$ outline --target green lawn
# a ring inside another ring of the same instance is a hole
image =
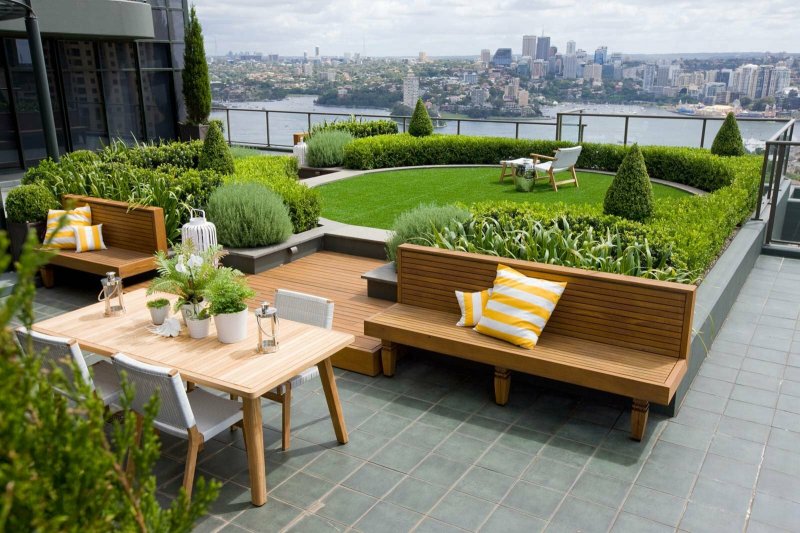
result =
[[[613,176],[586,172],[578,172],[580,189],[571,184],[560,187],[557,193],[544,181],[538,181],[535,190],[530,193],[517,192],[510,177],[502,185],[498,182],[500,167],[469,167],[465,168],[417,169],[373,173],[332,183],[319,188],[323,201],[323,217],[350,224],[388,229],[399,214],[423,203],[435,203],[441,205],[459,202],[468,205],[478,201],[497,200],[508,200],[518,202],[539,202],[544,204],[557,202],[593,204],[601,205]],[[689,194],[671,187],[653,184],[655,199],[681,197]],[[557,179],[566,179],[567,174],[557,174]]]

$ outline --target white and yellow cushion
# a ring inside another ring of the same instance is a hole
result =
[[[88,205],[68,211],[64,210],[49,210],[47,218],[47,228],[45,236],[45,242],[49,248],[66,249],[76,249],[75,237],[75,233],[72,226],[87,227],[91,225],[91,209]],[[66,220],[63,226],[59,229],[60,218],[66,214]]]
[[[492,294],[483,311],[483,315],[474,329],[480,333],[507,341],[524,348],[534,349],[540,335],[565,289],[566,283],[553,282],[536,278],[528,277],[505,265],[499,264]]]
[[[456,326],[472,327],[476,325],[482,316],[482,312],[486,305],[492,292],[491,288],[478,292],[470,292],[454,291],[461,310],[461,317]]]
[[[89,226],[72,226],[74,232],[76,244],[76,252],[82,252],[106,249],[106,246],[103,240],[102,233],[102,224]]]

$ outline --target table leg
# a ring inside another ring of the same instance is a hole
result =
[[[260,506],[265,504],[267,500],[266,474],[262,426],[262,414],[260,397],[252,398],[244,397],[243,402],[243,417],[251,490],[251,500],[254,505]]]
[[[339,443],[346,444],[349,440],[340,402],[330,357],[317,364],[320,375],[326,400],[336,436]]]

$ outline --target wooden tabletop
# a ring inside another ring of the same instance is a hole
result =
[[[177,369],[185,380],[248,398],[255,398],[285,382],[306,369],[319,363],[354,341],[354,335],[285,320],[280,320],[279,351],[269,354],[256,353],[258,334],[254,313],[248,314],[248,337],[243,341],[233,344],[223,344],[218,341],[212,319],[209,337],[200,340],[189,338],[185,325],[177,338],[164,338],[149,332],[147,327],[152,325],[149,311],[146,307],[145,288],[125,293],[126,314],[118,317],[104,317],[105,303],[98,303],[34,324],[33,329],[43,333],[76,339],[84,350],[107,356],[122,352],[145,362]],[[169,295],[169,300],[174,301],[176,297]]]

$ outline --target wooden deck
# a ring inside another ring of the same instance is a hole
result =
[[[393,302],[368,297],[366,282],[360,275],[385,263],[384,261],[331,252],[319,252],[285,265],[248,277],[248,283],[258,294],[247,304],[254,309],[263,301],[274,301],[274,291],[278,288],[300,291],[332,299],[335,303],[333,329],[351,333],[356,337],[354,344],[334,356],[333,361],[335,366],[369,375],[380,374],[380,340],[365,336],[363,325],[365,319],[391,306]]]

